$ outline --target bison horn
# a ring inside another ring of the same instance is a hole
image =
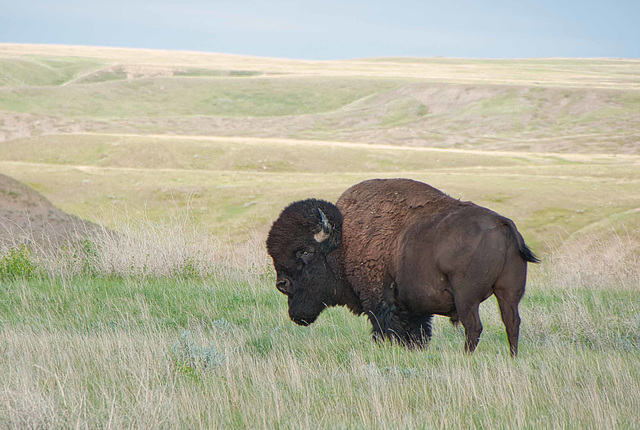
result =
[[[323,242],[331,235],[332,229],[331,225],[329,224],[328,220],[322,210],[318,208],[318,211],[320,215],[322,223],[320,231],[313,236],[317,242]]]

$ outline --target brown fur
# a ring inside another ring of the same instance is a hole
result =
[[[383,295],[384,281],[388,277],[400,234],[405,227],[419,220],[427,221],[432,220],[441,212],[449,210],[453,207],[467,204],[451,198],[440,191],[426,184],[406,179],[392,179],[388,180],[371,180],[359,183],[346,190],[335,204],[344,216],[342,246],[345,272],[351,285],[359,295],[365,308],[373,308]]]
[[[292,320],[304,326],[312,323],[325,306],[344,305],[357,314],[366,313],[371,321],[375,338],[397,340],[409,346],[425,346],[431,334],[431,319],[433,314],[449,316],[453,322],[461,321],[466,331],[465,349],[471,353],[477,345],[482,328],[478,312],[478,305],[491,295],[496,294],[507,333],[512,355],[516,355],[520,320],[517,307],[525,288],[527,262],[537,262],[511,220],[470,202],[461,202],[426,184],[406,179],[376,179],[358,183],[344,192],[335,206],[330,203],[312,199],[294,203],[285,209],[272,228],[267,241],[268,250],[274,261],[278,275],[278,289],[289,296],[289,312]],[[325,213],[332,227],[328,239],[318,241],[321,220]]]

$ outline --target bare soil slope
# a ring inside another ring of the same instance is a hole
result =
[[[45,249],[51,245],[56,246],[66,241],[82,239],[92,230],[96,229],[97,225],[85,221],[75,216],[64,212],[52,205],[50,201],[33,189],[7,176],[0,174],[0,249],[26,243],[41,249]]]

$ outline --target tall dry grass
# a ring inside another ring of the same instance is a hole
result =
[[[77,225],[63,235],[74,239],[61,245],[59,239],[51,239],[45,236],[37,236],[25,229],[20,235],[0,243],[0,257],[26,243],[32,251],[33,260],[45,274],[55,276],[74,276],[86,273],[99,276],[202,277],[213,275],[236,276],[269,272],[271,263],[264,246],[265,234],[257,229],[248,233],[243,241],[215,235],[195,222],[191,212],[188,208],[176,216],[159,221],[153,221],[147,217],[139,218],[125,217],[125,222],[116,222],[115,219],[124,219],[119,215],[88,227]],[[561,289],[582,288],[595,289],[610,288],[630,290],[640,289],[640,233],[630,228],[612,228],[588,234],[563,242],[544,257],[541,266],[530,265],[529,283],[541,288]]]
[[[256,231],[249,232],[243,242],[215,235],[195,222],[191,212],[187,209],[176,216],[159,221],[153,221],[146,217],[138,218],[125,217],[126,221],[120,222],[105,220],[90,227],[77,223],[58,236],[71,239],[64,242],[41,235],[35,235],[30,229],[24,229],[19,236],[3,241],[0,247],[0,258],[12,250],[26,245],[30,251],[30,257],[43,275],[69,277],[86,274],[98,276],[171,277],[187,278],[217,275],[229,277],[247,276],[268,270],[269,260],[264,247],[264,238]]]
[[[522,320],[520,357],[511,360],[497,305],[491,299],[480,307],[485,331],[475,356],[462,354],[463,333],[436,316],[433,341],[427,351],[410,351],[394,345],[377,345],[370,340],[368,322],[341,309],[328,309],[311,328],[297,327],[287,319],[286,300],[274,289],[262,238],[257,233],[242,247],[207,234],[187,219],[156,223],[142,219],[119,227],[116,235],[108,230],[55,254],[34,253],[49,276],[3,282],[0,329],[0,427],[11,428],[541,428],[632,428],[639,424],[640,358],[640,288],[637,275],[637,248],[634,235],[584,239],[583,247],[567,245],[548,257],[533,271],[521,309]],[[195,272],[183,271],[187,260]],[[64,261],[75,254],[77,261]]]
[[[550,288],[580,288],[599,289],[603,288],[640,290],[640,231],[624,228],[616,229],[612,228],[596,233],[590,233],[567,241],[558,246],[545,258],[540,271],[533,270],[533,280],[536,284],[546,286]]]

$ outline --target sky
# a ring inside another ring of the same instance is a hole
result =
[[[476,0],[346,0],[225,0],[221,1],[109,0],[0,0],[0,43],[30,43],[125,47],[214,52],[269,57],[322,60],[397,56],[408,57],[514,58],[553,57],[591,57],[640,58],[640,0]]]

